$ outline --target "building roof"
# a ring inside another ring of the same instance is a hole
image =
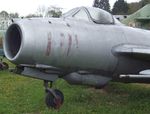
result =
[[[122,21],[124,24],[128,24],[130,22],[134,22],[135,20],[139,21],[150,20],[150,4],[147,4],[147,5],[140,9],[136,12],[132,14],[127,18]]]

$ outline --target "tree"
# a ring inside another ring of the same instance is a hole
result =
[[[19,14],[17,13],[10,13],[10,14],[5,11],[1,11],[0,14],[0,16],[6,19],[11,18],[18,18],[19,16]]]
[[[44,16],[49,17],[60,17],[62,14],[62,10],[61,12],[62,8],[57,7],[53,6],[50,6],[47,11],[46,15]]]
[[[117,0],[114,5],[112,11],[112,12],[115,16],[116,14],[121,15],[128,14],[129,7],[128,6],[127,2],[123,0]]]
[[[110,12],[110,7],[109,0],[95,0],[94,3],[94,5],[92,6],[100,8],[109,12]]]
[[[8,26],[9,14],[5,11],[1,11],[0,14],[0,19],[1,17],[0,24],[0,28],[1,30],[5,30]]]
[[[44,17],[46,10],[47,12],[47,7],[43,6],[39,6],[37,10],[37,14],[35,14],[39,16],[37,17]]]
[[[9,16],[9,18],[19,18],[19,14],[17,13],[10,13]]]
[[[1,11],[0,14],[1,17],[5,19],[6,19],[10,16],[9,15],[6,11]]]
[[[141,8],[141,4],[138,2],[132,2],[134,3],[129,3],[128,6],[129,7],[128,14],[131,14],[135,12]]]
[[[142,0],[138,2],[129,3],[128,6],[129,7],[128,14],[131,14],[135,12],[145,6],[145,5],[150,3],[150,0]]]
[[[38,15],[34,14],[30,14],[25,17],[27,18],[33,18],[40,17]]]
[[[62,8],[53,6],[45,7],[46,6],[42,6],[38,8],[37,12],[37,16],[40,17],[60,17],[62,14],[62,10],[61,12]]]
[[[145,5],[150,3],[150,0],[142,0],[139,2],[141,5],[141,7],[145,6]]]

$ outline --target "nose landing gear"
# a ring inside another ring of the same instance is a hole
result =
[[[50,82],[50,88],[49,86],[49,82],[48,81],[44,81],[44,84],[46,93],[45,102],[48,108],[50,108],[59,109],[62,105],[64,101],[64,96],[62,92],[60,90],[56,89],[51,89],[52,87],[52,82]]]

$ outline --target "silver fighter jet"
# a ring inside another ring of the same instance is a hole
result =
[[[22,75],[39,79],[44,80],[44,84],[46,92],[46,102],[47,106],[57,109],[63,104],[64,98],[63,93],[56,89],[52,89],[52,83],[58,79],[58,78],[62,78],[71,84],[88,85],[93,86],[97,88],[101,88],[105,86],[109,81],[126,82],[130,83],[133,82],[146,83],[150,83],[150,31],[139,29],[129,27],[125,26],[119,22],[109,13],[100,9],[88,7],[79,7],[73,9],[65,14],[60,18],[36,19],[23,19],[14,21],[9,27],[6,33],[6,36],[4,40],[4,49],[5,55],[11,62],[16,64],[16,73],[22,74]]]

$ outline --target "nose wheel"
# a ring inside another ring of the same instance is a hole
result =
[[[62,106],[64,99],[63,93],[60,91],[56,89],[50,89],[52,90],[48,91],[47,96],[46,94],[45,102],[48,108],[51,108],[58,109]]]
[[[48,83],[50,82],[44,81],[45,89],[46,89],[46,93],[45,102],[48,108],[50,108],[59,109],[62,105],[64,101],[64,96],[62,92],[60,90],[56,89],[51,89],[52,85],[52,83],[51,81],[50,88],[48,86],[49,84]]]

